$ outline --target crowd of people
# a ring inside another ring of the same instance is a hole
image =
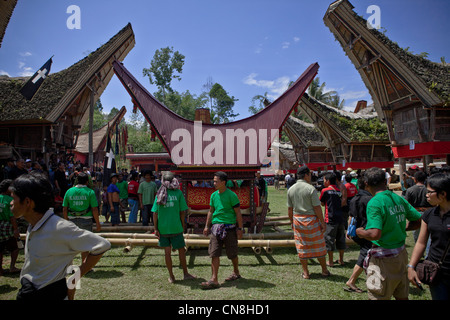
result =
[[[401,195],[389,189],[390,174],[379,168],[373,168],[357,173],[350,169],[346,172],[327,172],[323,174],[323,185],[319,194],[312,185],[312,173],[306,165],[297,170],[297,182],[288,189],[287,206],[295,237],[297,252],[301,262],[303,278],[309,279],[308,259],[317,258],[322,268],[322,276],[327,277],[331,274],[328,268],[345,264],[344,255],[346,247],[346,237],[350,238],[360,246],[360,254],[344,289],[351,292],[361,293],[364,291],[356,286],[357,279],[365,270],[368,298],[374,300],[385,300],[394,297],[399,300],[409,299],[409,282],[423,291],[423,286],[416,270],[417,263],[423,258],[436,263],[442,262],[438,276],[429,286],[432,299],[445,300],[450,299],[450,255],[448,249],[450,241],[450,171],[448,166],[438,168],[431,166],[430,172],[425,172],[414,164],[405,174]],[[409,262],[405,243],[408,230],[420,230],[414,237],[416,244]],[[333,253],[337,250],[340,258],[334,261]],[[350,234],[349,229],[354,229],[356,233]],[[324,206],[324,214],[320,207]],[[351,182],[356,179],[356,185]],[[353,228],[348,228],[351,223]]]
[[[430,172],[424,172],[414,165],[404,176],[401,195],[388,189],[391,176],[384,170],[376,168],[355,172],[350,169],[345,172],[326,172],[316,177],[307,166],[301,166],[295,175],[288,176],[287,206],[302,270],[302,278],[311,279],[307,261],[317,257],[322,270],[321,277],[330,277],[330,268],[345,264],[346,237],[353,239],[360,247],[359,257],[345,286],[347,292],[363,293],[355,284],[364,271],[369,299],[408,299],[410,283],[423,289],[416,267],[422,258],[435,262],[442,261],[439,277],[429,287],[433,299],[448,299],[450,292],[450,255],[447,250],[450,237],[450,176],[448,167],[432,168]],[[90,271],[111,246],[109,242],[93,233],[94,225],[97,232],[102,230],[101,215],[113,225],[141,222],[144,226],[153,225],[161,247],[165,248],[165,260],[171,284],[175,281],[171,252],[177,249],[185,280],[197,278],[187,270],[184,236],[186,201],[172,172],[154,175],[152,171],[123,171],[112,175],[105,185],[101,168],[92,173],[79,165],[69,172],[65,163],[61,160],[51,174],[34,162],[20,159],[5,167],[0,185],[0,248],[2,253],[6,248],[11,254],[10,272],[21,272],[21,286],[17,299],[33,299],[41,297],[74,299],[75,287],[65,281],[67,268],[76,254],[81,254],[80,276]],[[233,272],[225,281],[239,280],[238,240],[242,238],[243,226],[238,196],[229,188],[230,183],[225,172],[215,172],[212,184],[216,191],[211,195],[210,206],[203,234],[210,236],[209,252],[212,273],[210,280],[200,283],[203,289],[220,288],[218,273],[223,246],[233,266]],[[18,254],[19,217],[28,222],[25,245],[25,261],[21,271],[15,265]],[[418,230],[414,238],[416,243],[409,261],[405,245],[408,230]],[[267,199],[267,183],[259,174],[255,180],[262,200]],[[354,234],[349,233],[351,225],[356,230]],[[336,250],[339,258],[333,257]],[[129,211],[127,222],[125,211]]]

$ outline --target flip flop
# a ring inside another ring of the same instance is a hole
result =
[[[212,282],[214,281],[209,280],[209,281],[201,283],[201,285],[202,289],[207,290],[212,289],[216,289],[220,287],[220,284],[218,283]]]
[[[359,289],[361,288],[354,287],[356,288],[348,287],[349,286],[345,287],[344,288],[343,287],[344,291],[357,293],[363,293],[363,290]]]
[[[233,273],[233,274],[229,276],[229,277],[224,280],[226,281],[233,281],[241,278],[241,275],[237,275]]]
[[[197,277],[193,275],[189,274],[187,275],[185,275],[183,279],[184,280],[190,280],[197,279]]]
[[[325,278],[331,276],[331,272],[330,271],[326,271],[328,272],[324,274],[325,273],[321,273],[321,276]]]

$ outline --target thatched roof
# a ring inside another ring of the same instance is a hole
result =
[[[430,107],[437,106],[441,106],[450,103],[450,66],[446,64],[433,62],[427,59],[409,52],[402,48],[396,43],[392,41],[385,35],[379,31],[373,28],[371,29],[367,28],[367,20],[356,14],[353,10],[353,5],[347,0],[339,0],[332,3],[329,7],[324,18],[325,23],[335,35],[344,49],[344,51],[348,49],[349,44],[344,42],[337,36],[335,27],[330,19],[334,12],[349,31],[361,37],[360,41],[372,51],[378,52],[384,64],[390,65],[400,78],[404,80],[425,104]],[[357,69],[361,74],[363,66],[357,63],[351,58]]]
[[[347,139],[354,142],[373,141],[389,141],[386,124],[381,122],[373,108],[369,106],[364,112],[355,113],[337,109],[317,100],[305,93],[302,98],[300,104],[301,107],[312,106],[319,115],[330,125],[335,125],[340,133],[349,138]]]
[[[9,22],[14,10],[17,3],[17,0],[9,0],[7,1],[0,1],[0,48],[2,43],[2,42]]]
[[[93,77],[108,60],[111,54],[115,54],[118,46],[120,46],[124,36],[132,33],[131,25],[129,24],[101,47],[70,67],[61,71],[49,75],[31,101],[26,100],[19,91],[28,78],[10,78],[6,76],[0,77],[0,122],[7,122],[36,123],[55,122],[62,114],[86,85],[86,81]]]
[[[291,115],[287,120],[286,124],[295,132],[295,134],[302,138],[302,142],[308,147],[316,147],[320,146],[321,147],[325,146],[324,140],[321,134],[315,125],[311,123],[306,122],[297,118]]]
[[[99,129],[93,132],[93,152],[95,153],[99,151],[106,146],[106,142],[107,136],[110,132],[115,132],[115,126],[117,126],[123,118],[126,112],[126,108],[122,107],[120,111],[115,115],[113,119],[109,121],[106,125]],[[75,151],[80,153],[87,154],[89,153],[89,133],[85,133],[79,135]]]

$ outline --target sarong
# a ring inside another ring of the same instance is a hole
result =
[[[327,254],[324,236],[322,231],[320,225],[319,219],[315,216],[311,215],[298,215],[294,214],[293,219],[293,224],[295,244],[299,258],[302,259],[319,258],[325,256]]]

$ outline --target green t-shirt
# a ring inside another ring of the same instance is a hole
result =
[[[151,205],[154,203],[155,195],[156,197],[157,188],[156,184],[152,181],[148,182],[147,181],[143,181],[143,182],[139,184],[138,193],[138,194],[142,194],[142,204],[145,205]]]
[[[128,197],[128,185],[127,181],[123,180],[121,182],[117,182],[116,184],[119,189],[119,198],[122,199],[127,199]]]
[[[157,212],[158,216],[158,229],[161,235],[178,234],[184,232],[180,216],[180,212],[188,209],[188,207],[182,192],[180,189],[175,190],[167,189],[167,200],[166,204],[162,206],[157,203],[157,196],[155,199],[151,212]]]
[[[11,196],[5,195],[0,194],[0,221],[10,221],[10,220],[13,215],[11,211],[11,208],[10,204],[13,199]]]
[[[210,206],[214,208],[214,211],[212,217],[212,224],[236,224],[236,214],[234,208],[239,206],[240,204],[239,200],[237,196],[234,192],[227,188],[223,193],[219,193],[217,189],[211,196],[210,201]]]
[[[69,189],[66,193],[64,197],[63,203],[63,207],[68,207],[68,216],[92,216],[92,209],[88,208],[98,207],[97,199],[94,191],[86,186],[76,186]],[[90,210],[82,214],[78,214],[75,212],[83,212],[88,209]]]
[[[366,209],[367,217],[367,222],[366,229],[378,229],[382,230],[381,238],[379,240],[371,241],[376,245],[388,249],[392,249],[400,247],[405,244],[406,234],[406,220],[413,221],[421,218],[421,214],[410,205],[405,199],[390,191],[387,190],[375,195],[369,202]]]

